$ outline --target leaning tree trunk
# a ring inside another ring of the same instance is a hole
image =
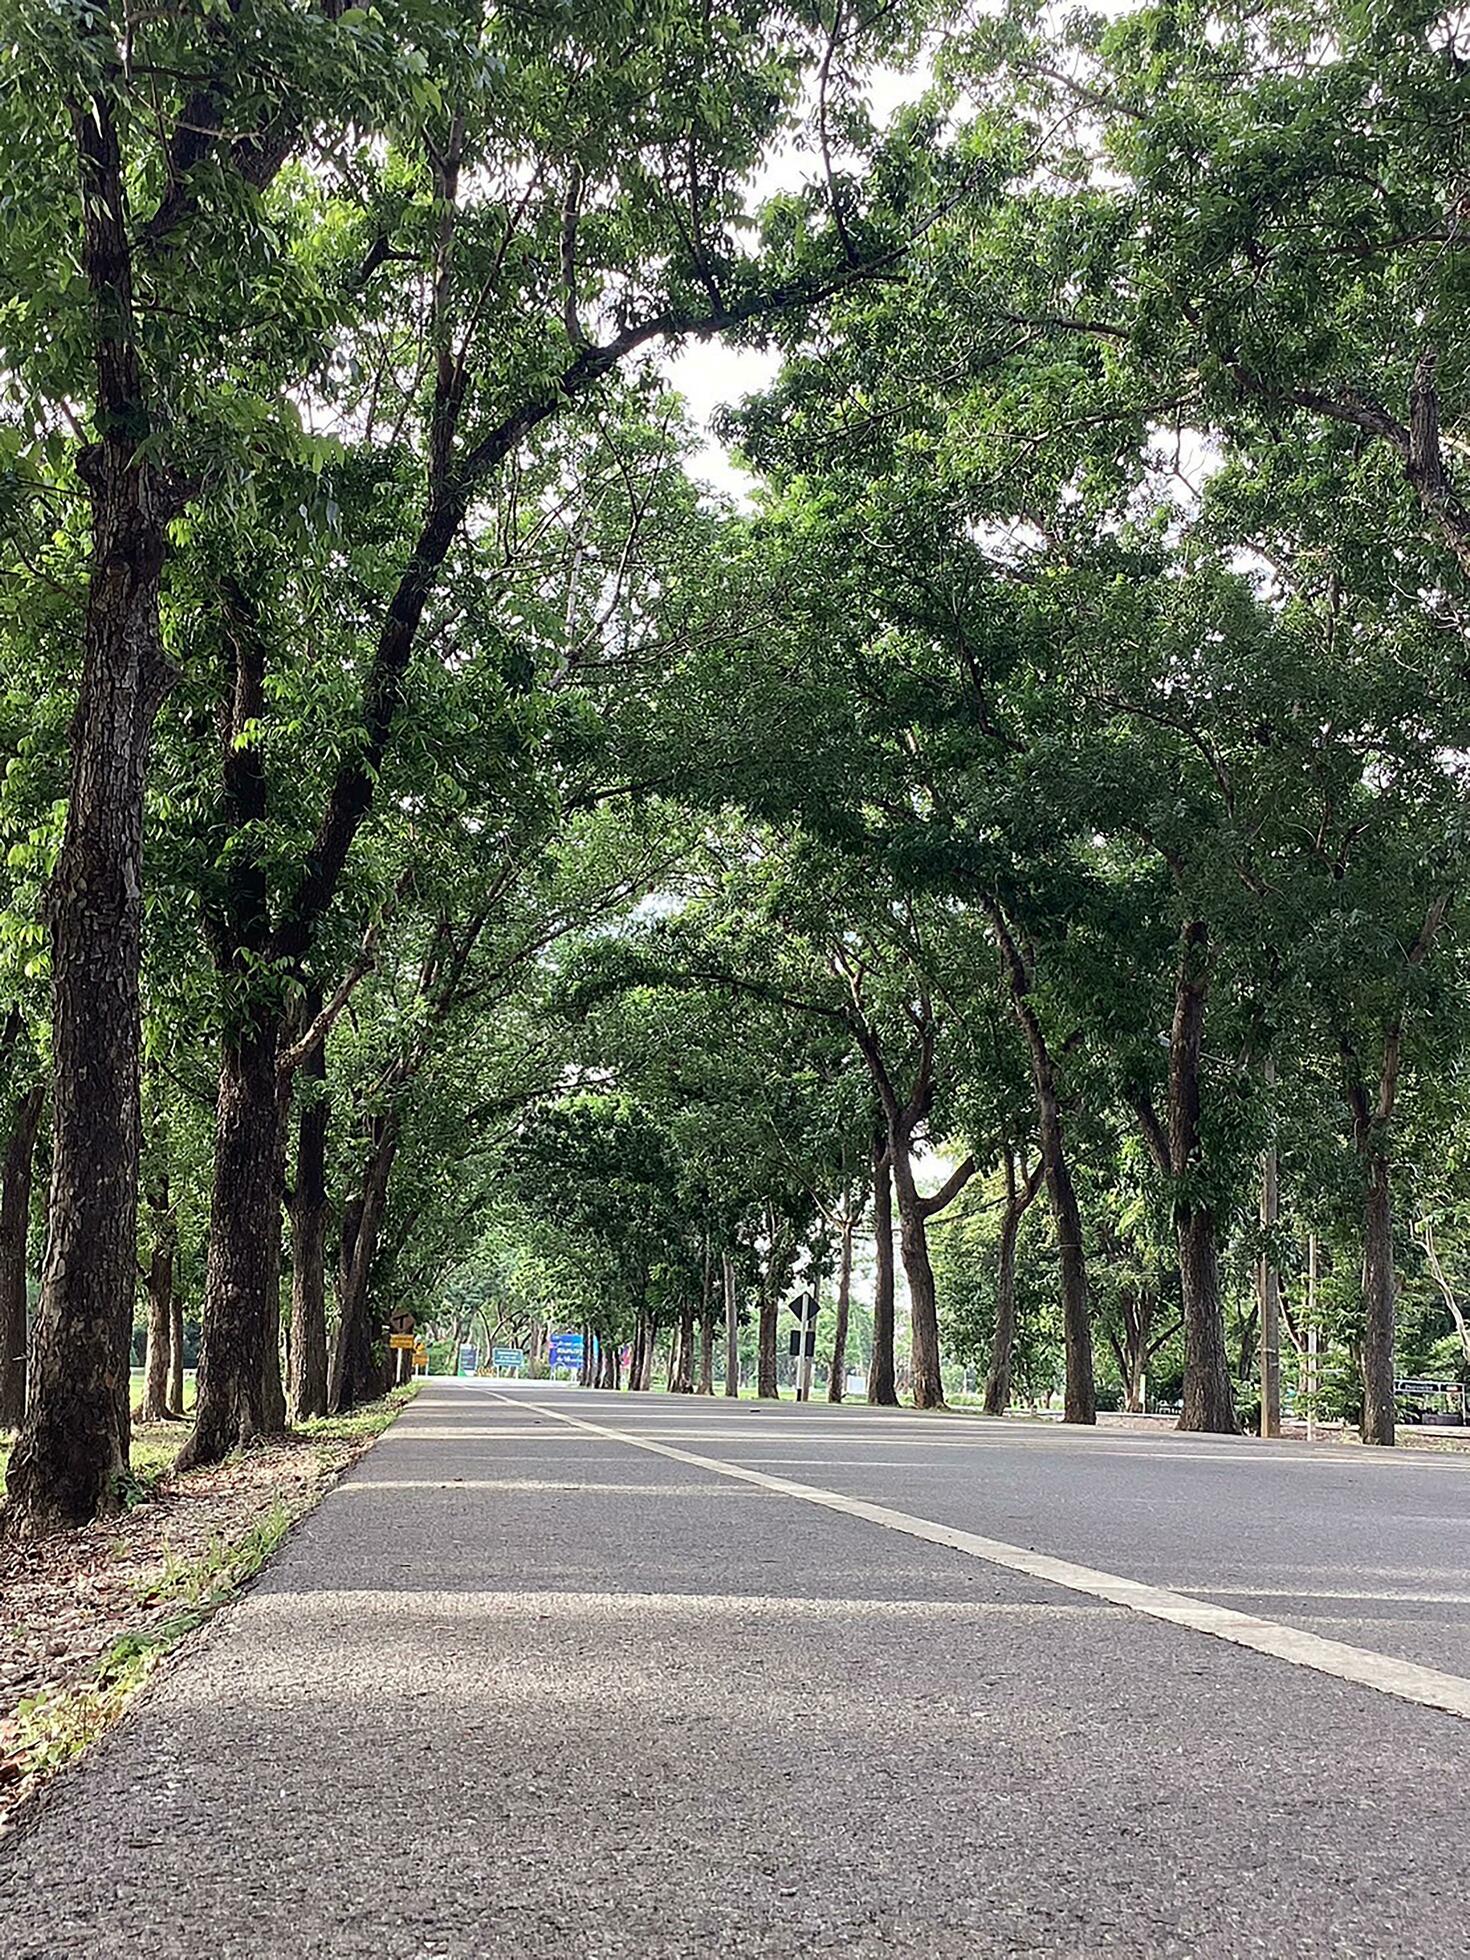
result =
[[[35,1148],[45,1099],[45,1086],[42,1082],[25,1091],[18,1100],[0,1171],[0,1430],[20,1428],[26,1413],[27,1332],[27,1258]]]
[[[1396,1440],[1396,1408],[1394,1390],[1396,1315],[1396,1283],[1392,1243],[1391,1174],[1388,1155],[1377,1147],[1368,1155],[1365,1178],[1363,1224],[1363,1285],[1365,1317],[1360,1363],[1364,1390],[1360,1438],[1367,1444],[1393,1446]]]
[[[875,1294],[872,1343],[866,1397],[870,1405],[896,1406],[898,1402],[895,1368],[895,1288],[891,1173],[886,1139],[875,1138],[873,1153],[873,1204],[875,1259]]]
[[[64,836],[48,894],[52,980],[53,1148],[47,1243],[31,1358],[27,1418],[8,1468],[5,1526],[16,1536],[41,1535],[118,1510],[130,1444],[130,1353],[135,1277],[140,1111],[143,796],[152,728],[169,680],[158,621],[169,512],[163,476],[138,448],[150,433],[146,393],[134,334],[127,182],[111,99],[82,88],[75,113],[82,225],[81,270],[91,296],[99,436],[76,459],[90,504],[91,560],[83,623],[80,689],[71,732],[71,772]],[[85,75],[103,74],[117,55],[99,14],[85,30]]]
[[[226,1040],[221,1057],[213,1178],[194,1431],[180,1458],[181,1467],[208,1464],[282,1426],[273,1403],[267,1340],[278,1344],[280,1208],[279,1174],[282,1114],[277,1079],[279,1021],[269,1012]]]
[[[1008,1145],[1005,1152],[1006,1198],[998,1244],[996,1320],[983,1398],[984,1413],[995,1417],[1006,1414],[1011,1397],[1017,1325],[1016,1264],[1019,1232],[1026,1212],[1040,1188],[1042,1167],[1018,1182],[1014,1153]]]
[[[907,1135],[890,1138],[890,1161],[899,1214],[901,1248],[910,1297],[911,1341],[911,1389],[914,1406],[923,1409],[944,1407],[935,1281],[928,1248],[925,1215],[914,1177]]]
[[[374,1352],[374,1332],[370,1308],[371,1280],[398,1142],[397,1116],[391,1111],[373,1118],[370,1130],[370,1145],[360,1192],[344,1221],[340,1316],[330,1370],[329,1398],[333,1411],[341,1411],[377,1398],[383,1391],[383,1377]]]
[[[144,1383],[139,1419],[144,1422],[168,1421],[174,1413],[170,1400],[170,1373],[177,1234],[166,1174],[160,1177],[148,1200],[151,1231],[149,1262],[146,1275],[147,1319]]]
[[[834,1405],[842,1402],[845,1391],[855,1222],[849,1213],[843,1217],[833,1345],[827,1400]]]
[[[328,1371],[325,1264],[329,1213],[326,1174],[326,1142],[331,1106],[320,1091],[302,1104],[298,1120],[295,1171],[290,1198],[292,1269],[290,1364],[290,1413],[293,1423],[326,1414]],[[321,1043],[302,1067],[303,1077],[319,1085],[325,1078],[325,1046]],[[457,1371],[458,1341],[454,1347]]]
[[[1095,1424],[1096,1408],[1090,1305],[1080,1212],[1071,1175],[1053,1055],[1033,1000],[1034,976],[1032,965],[998,904],[990,899],[985,905],[996,931],[1015,1015],[1026,1042],[1038,1112],[1040,1150],[1057,1245],[1065,1356],[1064,1421],[1081,1424]]]

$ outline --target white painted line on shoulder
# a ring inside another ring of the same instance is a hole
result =
[[[531,1406],[573,1428],[938,1545],[1049,1584],[1403,1700],[1470,1720],[1470,1680],[1194,1598],[928,1520],[892,1508],[691,1451],[517,1398],[521,1407]]]

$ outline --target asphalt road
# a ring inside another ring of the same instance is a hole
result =
[[[1322,1669],[1366,1648],[1389,1686],[1455,1676],[1440,1695],[1470,1697],[1470,1461],[870,1412],[435,1382],[294,1537],[245,1601],[222,1618],[0,1856],[0,1954],[38,1956],[337,1956],[377,1960],[837,1954],[1442,1955],[1470,1948],[1470,1720]],[[1314,1636],[1302,1666],[1201,1631],[1220,1608]],[[1192,1625],[1153,1617],[1150,1587],[1184,1595]],[[1071,1563],[1034,1577],[1035,1552]]]

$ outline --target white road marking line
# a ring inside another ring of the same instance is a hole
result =
[[[1238,1611],[907,1514],[898,1510],[687,1450],[569,1414],[548,1405],[519,1402],[574,1428],[939,1545],[1074,1593],[1078,1593],[1400,1699],[1470,1720],[1470,1680],[1256,1617]]]

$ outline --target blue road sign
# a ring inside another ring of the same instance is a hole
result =
[[[525,1355],[522,1349],[511,1347],[494,1347],[492,1351],[492,1365],[497,1371],[508,1372],[518,1372],[524,1367]]]
[[[470,1344],[460,1346],[458,1361],[458,1372],[462,1375],[473,1375],[477,1372],[479,1364],[479,1352],[477,1346]]]
[[[580,1371],[584,1360],[584,1336],[579,1333],[563,1333],[551,1335],[548,1352],[548,1366],[554,1372],[561,1370]]]

